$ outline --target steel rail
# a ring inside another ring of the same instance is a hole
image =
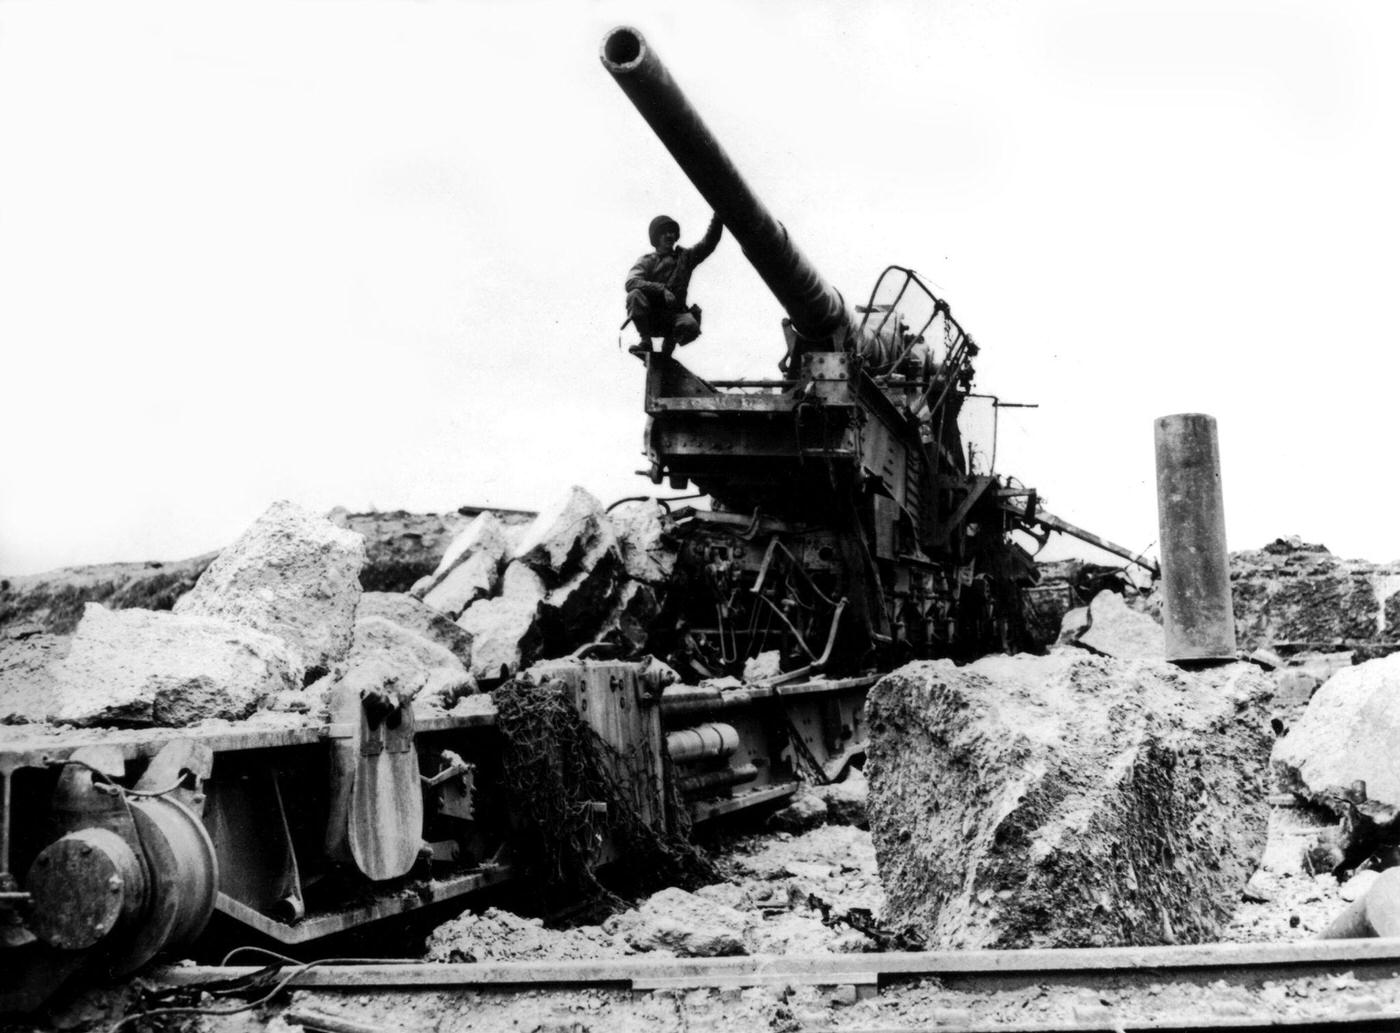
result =
[[[1299,977],[1345,970],[1400,977],[1400,942],[1399,938],[1274,944],[1216,944],[1146,947],[900,952],[857,955],[759,955],[710,959],[634,958],[571,961],[325,965],[295,976],[289,986],[334,988],[449,987],[476,988],[541,987],[647,989],[657,986],[698,988],[710,986],[765,985],[781,982],[815,985],[864,985],[919,978],[1017,985],[1034,982],[1091,980],[1113,976],[1151,976],[1176,981]],[[171,986],[198,984],[213,979],[252,975],[258,967],[187,966],[154,970],[151,978]]]

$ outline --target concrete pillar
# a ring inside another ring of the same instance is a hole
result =
[[[1230,586],[1216,422],[1214,417],[1200,413],[1163,416],[1155,421],[1155,434],[1163,608],[1167,659],[1175,663],[1233,659],[1236,653],[1235,627]]]

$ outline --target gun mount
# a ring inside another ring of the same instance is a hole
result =
[[[776,647],[784,676],[885,666],[911,656],[972,656],[1029,646],[1021,591],[1039,580],[1030,555],[1010,535],[1019,529],[1042,541],[1050,530],[1078,531],[1041,510],[1036,492],[997,475],[986,460],[996,449],[965,447],[958,418],[971,391],[976,346],[941,299],[910,269],[890,265],[855,314],[752,191],[642,34],[621,26],[603,38],[601,62],[730,232],[787,314],[785,379],[706,382],[669,356],[649,356],[646,389],[648,474],[679,489],[692,482],[713,500],[713,511],[687,510],[673,516],[672,529],[683,542],[682,576],[670,594],[677,639],[653,646],[691,676],[741,672],[746,661]]]

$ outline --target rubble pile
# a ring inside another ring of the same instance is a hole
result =
[[[784,834],[744,837],[721,852],[717,862],[727,879],[690,892],[673,887],[659,891],[598,924],[568,929],[547,929],[541,921],[488,909],[480,914],[468,912],[438,927],[428,938],[425,961],[489,961],[589,959],[645,954],[654,957],[714,957],[759,954],[867,952],[876,948],[877,939],[853,927],[843,916],[867,914],[877,919],[885,907],[869,835],[846,825],[828,825],[797,836]]]
[[[0,577],[0,629],[22,628],[62,636],[73,633],[88,602],[98,602],[110,609],[140,608],[166,611],[193,586],[218,553],[212,552],[184,560],[117,563],[62,568],[40,574]],[[365,592],[402,593],[437,566],[451,541],[481,512],[492,512],[509,533],[516,533],[535,516],[531,512],[470,507],[443,514],[415,514],[402,511],[352,513],[339,506],[326,516],[337,527],[363,534],[367,553],[359,579]]]
[[[421,697],[427,707],[445,707],[476,688],[468,670],[472,656],[470,635],[437,612],[402,593],[362,593],[360,580],[365,561],[363,537],[285,501],[274,503],[238,540],[207,565],[194,587],[166,610],[138,608],[111,609],[90,601],[71,636],[53,636],[30,625],[7,629],[0,661],[4,682],[0,720],[90,726],[184,726],[208,719],[243,720],[262,708],[319,714],[330,687],[342,678],[391,680],[400,697]]]
[[[653,503],[632,504],[612,518],[592,495],[577,486],[554,505],[542,511],[514,542],[484,513],[451,544],[437,570],[413,587],[423,601],[455,619],[473,638],[472,672],[477,678],[493,680],[511,676],[539,659],[565,655],[593,642],[609,640],[631,654],[644,649],[648,625],[659,611],[657,592],[674,565],[675,555],[661,528],[659,506]]]
[[[947,661],[912,663],[877,682],[870,695],[870,825],[889,902],[887,921],[917,928],[930,948],[1064,946],[1200,942],[1215,938],[1235,907],[1265,843],[1267,759],[1271,742],[1267,711],[1272,682],[1252,665],[1234,664],[1189,674],[1163,662],[1063,655],[988,657],[960,669]]]
[[[1382,564],[1336,558],[1323,545],[1306,543],[1293,537],[1274,541],[1261,549],[1234,553],[1231,557],[1231,585],[1238,641],[1242,649],[1269,648],[1286,653],[1360,649],[1365,656],[1400,648],[1400,561]]]
[[[1339,670],[1319,686],[1273,750],[1272,762],[1278,788],[1335,820],[1336,824],[1324,829],[1310,845],[1306,862],[1310,870],[1349,878],[1354,872],[1400,864],[1400,767],[1395,760],[1395,744],[1400,733],[1400,653]]]

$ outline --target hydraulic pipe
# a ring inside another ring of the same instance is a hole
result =
[[[1175,663],[1234,659],[1236,648],[1216,422],[1213,417],[1203,414],[1180,414],[1161,417],[1155,422],[1155,439],[1166,658]]]
[[[842,348],[857,326],[838,291],[829,284],[789,238],[786,230],[755,195],[640,32],[624,25],[609,32],[601,45],[600,60],[704,198],[741,245],[745,255],[792,320],[793,326],[804,339],[816,342],[830,341],[834,348]]]

